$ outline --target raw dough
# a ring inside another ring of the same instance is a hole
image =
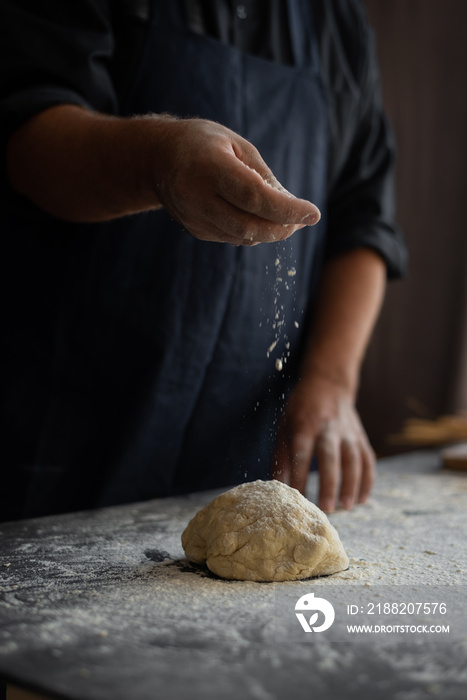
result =
[[[196,563],[205,563],[212,572],[227,579],[262,581],[285,581],[335,573],[348,567],[349,561],[336,530],[330,523],[325,513],[294,489],[276,480],[268,481],[257,480],[236,487],[220,495],[196,514],[182,534],[182,544],[188,559]]]

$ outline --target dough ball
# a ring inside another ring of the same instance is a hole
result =
[[[196,514],[182,534],[182,544],[188,559],[196,563],[205,563],[212,572],[223,578],[230,579],[260,581],[280,581],[293,580],[334,573],[347,569],[349,562],[337,532],[323,512],[294,489],[276,480],[268,481],[257,480],[236,487],[220,495]]]

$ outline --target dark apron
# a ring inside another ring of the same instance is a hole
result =
[[[303,333],[321,267],[325,222],[297,233],[285,242],[247,248],[197,241],[161,210],[84,228],[75,241],[67,272],[57,336],[52,389],[45,407],[34,463],[34,474],[24,515],[113,504],[216,487],[269,476],[276,429],[285,397],[296,374]],[[253,142],[280,182],[295,195],[312,200],[324,211],[327,149],[326,106],[309,1],[289,0],[289,19],[296,66],[272,63],[187,30],[182,1],[156,2],[141,66],[123,113],[169,112],[182,116],[196,116],[220,122]],[[288,358],[281,372],[275,368],[276,358]]]

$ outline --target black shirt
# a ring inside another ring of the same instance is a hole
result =
[[[7,141],[12,132],[33,115],[55,104],[70,103],[108,113],[119,114],[143,47],[151,3],[145,0],[0,0],[0,142],[4,164]],[[386,262],[389,277],[400,277],[405,271],[407,254],[401,233],[394,222],[394,142],[383,111],[373,35],[359,0],[311,0],[320,52],[321,67],[329,103],[328,224],[327,255],[334,255],[353,248],[365,246],[376,250]],[[190,28],[271,60],[289,63],[293,60],[288,34],[285,3],[280,0],[232,3],[227,0],[184,0],[187,23]],[[8,185],[3,166],[3,206],[10,206],[14,199]]]

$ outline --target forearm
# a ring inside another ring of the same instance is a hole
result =
[[[63,105],[48,109],[30,120],[11,136],[7,150],[8,175],[13,188],[49,213],[69,221],[84,222],[103,221],[164,206],[170,215],[195,237],[205,241],[223,242],[246,246],[283,240],[305,225],[314,225],[320,218],[319,210],[310,202],[296,198],[281,187],[255,147],[236,133],[212,121],[200,119],[178,119],[164,114],[129,118],[111,117],[71,105]]]
[[[357,390],[361,363],[384,297],[386,273],[384,264],[380,256],[368,249],[356,249],[328,261],[325,265],[319,289],[313,326],[310,330],[307,346],[301,370],[301,379],[306,382],[308,378],[319,374],[336,383],[354,401]]]
[[[51,108],[31,119],[10,138],[7,153],[8,175],[13,188],[53,215],[70,221],[101,221],[154,208],[160,204],[152,186],[150,163],[154,158],[158,142],[163,136],[168,117],[124,119],[94,113],[73,105],[63,105]]]

